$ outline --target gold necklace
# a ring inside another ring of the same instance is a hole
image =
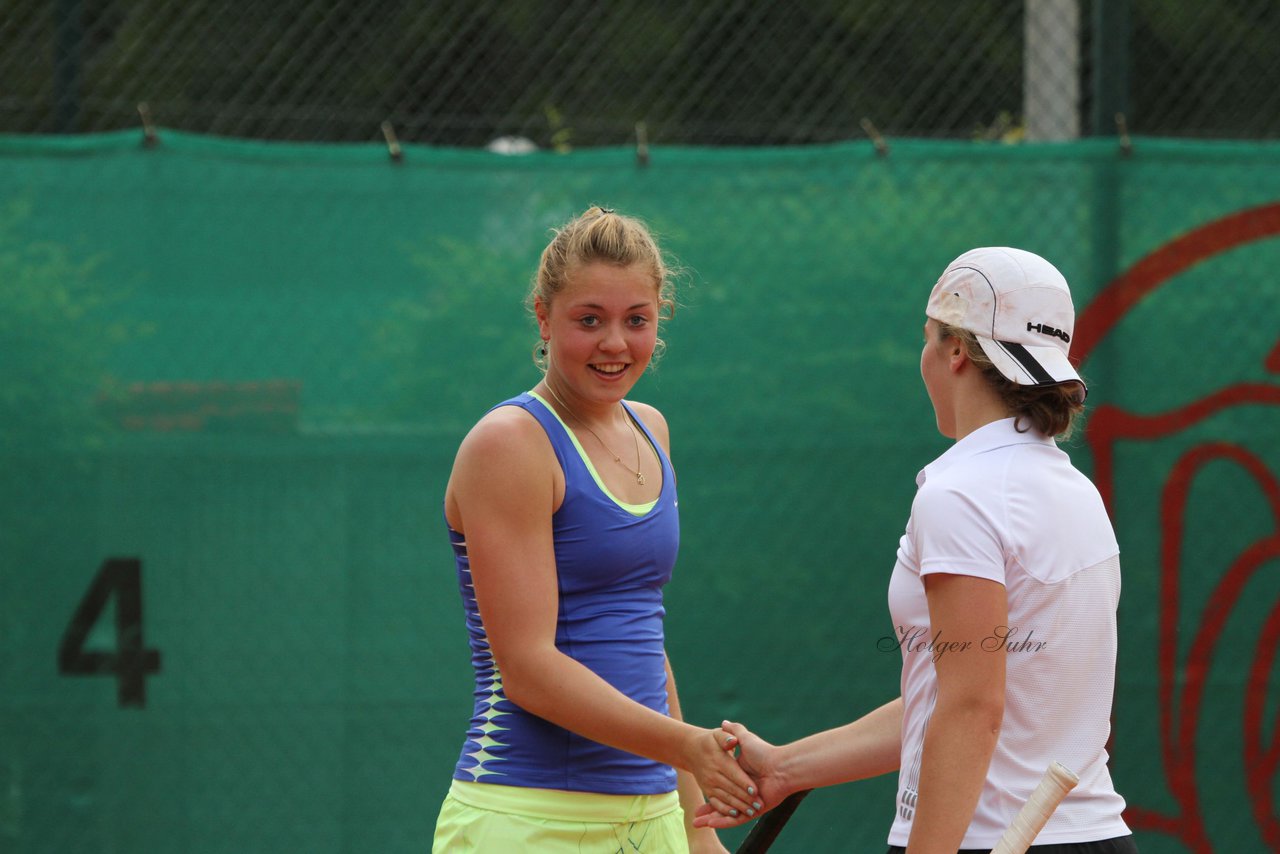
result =
[[[639,467],[641,458],[636,427],[627,415],[627,421],[630,427],[637,457],[637,467],[634,471],[625,463],[612,450],[591,427],[572,410],[556,393],[549,383],[544,381],[544,385],[552,396],[565,410],[571,416],[576,420],[596,438],[599,443],[613,458],[617,462],[630,472],[634,473],[638,485],[645,485],[646,480]]]

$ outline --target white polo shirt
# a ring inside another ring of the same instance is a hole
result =
[[[900,544],[887,595],[895,633],[890,640],[902,653],[903,738],[896,817],[887,841],[906,846],[916,805],[924,737],[936,700],[936,657],[957,654],[1006,655],[1006,695],[1003,722],[978,805],[961,848],[993,848],[1052,761],[1059,761],[1077,773],[1081,780],[1036,839],[1036,844],[1085,843],[1129,834],[1121,815],[1126,803],[1114,790],[1108,771],[1106,751],[1114,686],[1120,572],[1117,541],[1098,491],[1051,439],[1033,430],[1018,434],[1012,418],[988,424],[962,439],[920,473],[910,519]],[[936,572],[977,576],[1004,584],[1008,598],[1008,627],[995,627],[979,649],[959,650],[931,629],[922,575]]]

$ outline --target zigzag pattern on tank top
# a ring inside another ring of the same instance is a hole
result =
[[[480,660],[488,667],[478,667],[479,672],[485,674],[477,679],[477,689],[489,691],[488,697],[477,704],[477,708],[488,705],[478,716],[484,719],[484,723],[478,727],[483,735],[468,740],[467,748],[474,746],[474,750],[465,750],[464,755],[476,761],[473,767],[459,770],[469,774],[474,782],[488,776],[502,775],[502,772],[486,767],[488,763],[502,760],[489,752],[489,748],[503,744],[495,735],[508,731],[495,720],[510,713],[497,709],[497,703],[505,699],[500,672],[490,650],[486,637],[483,641],[484,657]],[[461,573],[465,596],[474,602],[475,594],[470,570],[468,565]],[[456,556],[467,557],[465,540],[459,540],[452,543]]]

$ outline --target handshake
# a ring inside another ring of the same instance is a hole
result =
[[[710,745],[704,739],[697,747],[697,754],[689,765],[707,799],[693,817],[693,826],[719,829],[735,827],[752,820],[781,803],[794,789],[788,788],[780,769],[781,749],[768,743],[739,723],[724,721],[719,730],[703,731],[711,736]]]

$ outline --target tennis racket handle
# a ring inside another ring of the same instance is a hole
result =
[[[800,803],[811,790],[807,789],[794,792],[783,800],[778,806],[764,814],[758,821],[738,848],[735,854],[764,854],[770,847]]]
[[[1058,762],[1053,762],[1048,769],[991,854],[1025,854],[1056,808],[1079,781],[1076,774]]]

